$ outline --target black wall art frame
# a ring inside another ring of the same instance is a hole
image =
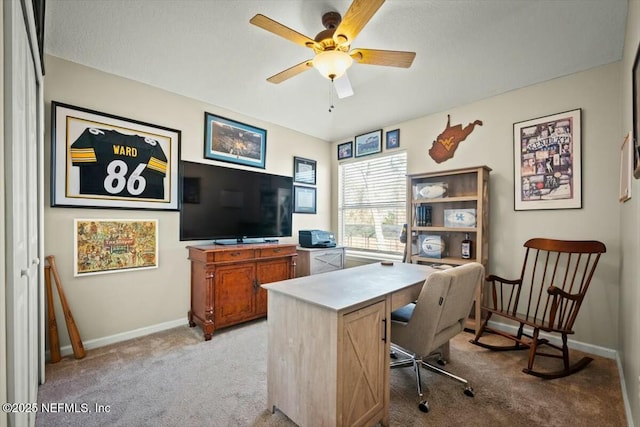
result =
[[[316,184],[316,178],[317,162],[314,160],[298,157],[294,157],[294,182],[298,183],[314,185]]]
[[[337,159],[340,160],[348,159],[353,157],[353,142],[349,141],[351,142],[347,142],[339,144],[338,143],[337,150]]]
[[[294,186],[294,213],[316,214],[316,207],[317,197],[316,188],[312,187],[300,186]]]
[[[167,210],[179,210],[178,166],[179,162],[181,131],[88,109],[52,101],[51,108],[52,143],[51,154],[51,207],[78,207]]]
[[[640,47],[639,45],[634,62],[632,74],[632,87],[633,93],[632,97],[633,101],[633,161],[633,174],[636,179],[640,179],[640,98]]]
[[[374,154],[382,152],[382,129],[378,130],[372,131],[365,134],[359,135],[355,137],[355,157],[360,157]]]

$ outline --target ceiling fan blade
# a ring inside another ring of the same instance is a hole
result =
[[[385,0],[353,0],[353,1],[336,30],[333,36],[334,41],[338,45],[350,45],[359,33],[377,11],[381,7]]]
[[[363,64],[389,66],[408,68],[411,66],[416,54],[415,52],[367,49],[354,49],[348,54],[357,62]]]
[[[303,72],[307,70],[312,69],[313,65],[311,60],[307,60],[287,69],[266,79],[271,83],[278,84]]]
[[[257,14],[252,18],[250,19],[250,23],[270,32],[302,46],[311,48],[316,47],[322,49],[322,47],[314,40],[292,29],[285,26],[284,25],[261,14]]]
[[[340,77],[333,81],[334,85],[338,98],[342,99],[353,95],[354,93],[349,79],[346,72]]]

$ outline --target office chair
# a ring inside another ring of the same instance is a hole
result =
[[[408,358],[391,362],[391,368],[413,366],[416,377],[418,394],[420,398],[419,409],[424,412],[429,412],[428,403],[423,399],[420,371],[420,366],[449,377],[464,384],[464,394],[470,397],[474,397],[474,391],[467,381],[425,361],[429,357],[438,356],[438,363],[444,365],[449,354],[449,340],[461,332],[472,307],[476,288],[480,286],[484,278],[484,267],[479,263],[474,262],[446,270],[431,273],[426,280],[417,301],[409,304],[391,313],[391,348],[394,353],[400,353]]]

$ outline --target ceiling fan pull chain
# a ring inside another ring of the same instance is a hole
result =
[[[330,106],[328,111],[331,113],[335,107],[334,106],[334,100],[333,83],[333,79],[330,80],[329,88],[330,96],[329,95],[330,101]]]

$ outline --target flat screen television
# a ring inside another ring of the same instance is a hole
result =
[[[180,240],[214,240],[217,244],[257,243],[277,237],[287,237],[292,235],[292,198],[293,183],[291,177],[185,161],[180,161],[180,184],[182,188],[182,197],[180,213]]]

